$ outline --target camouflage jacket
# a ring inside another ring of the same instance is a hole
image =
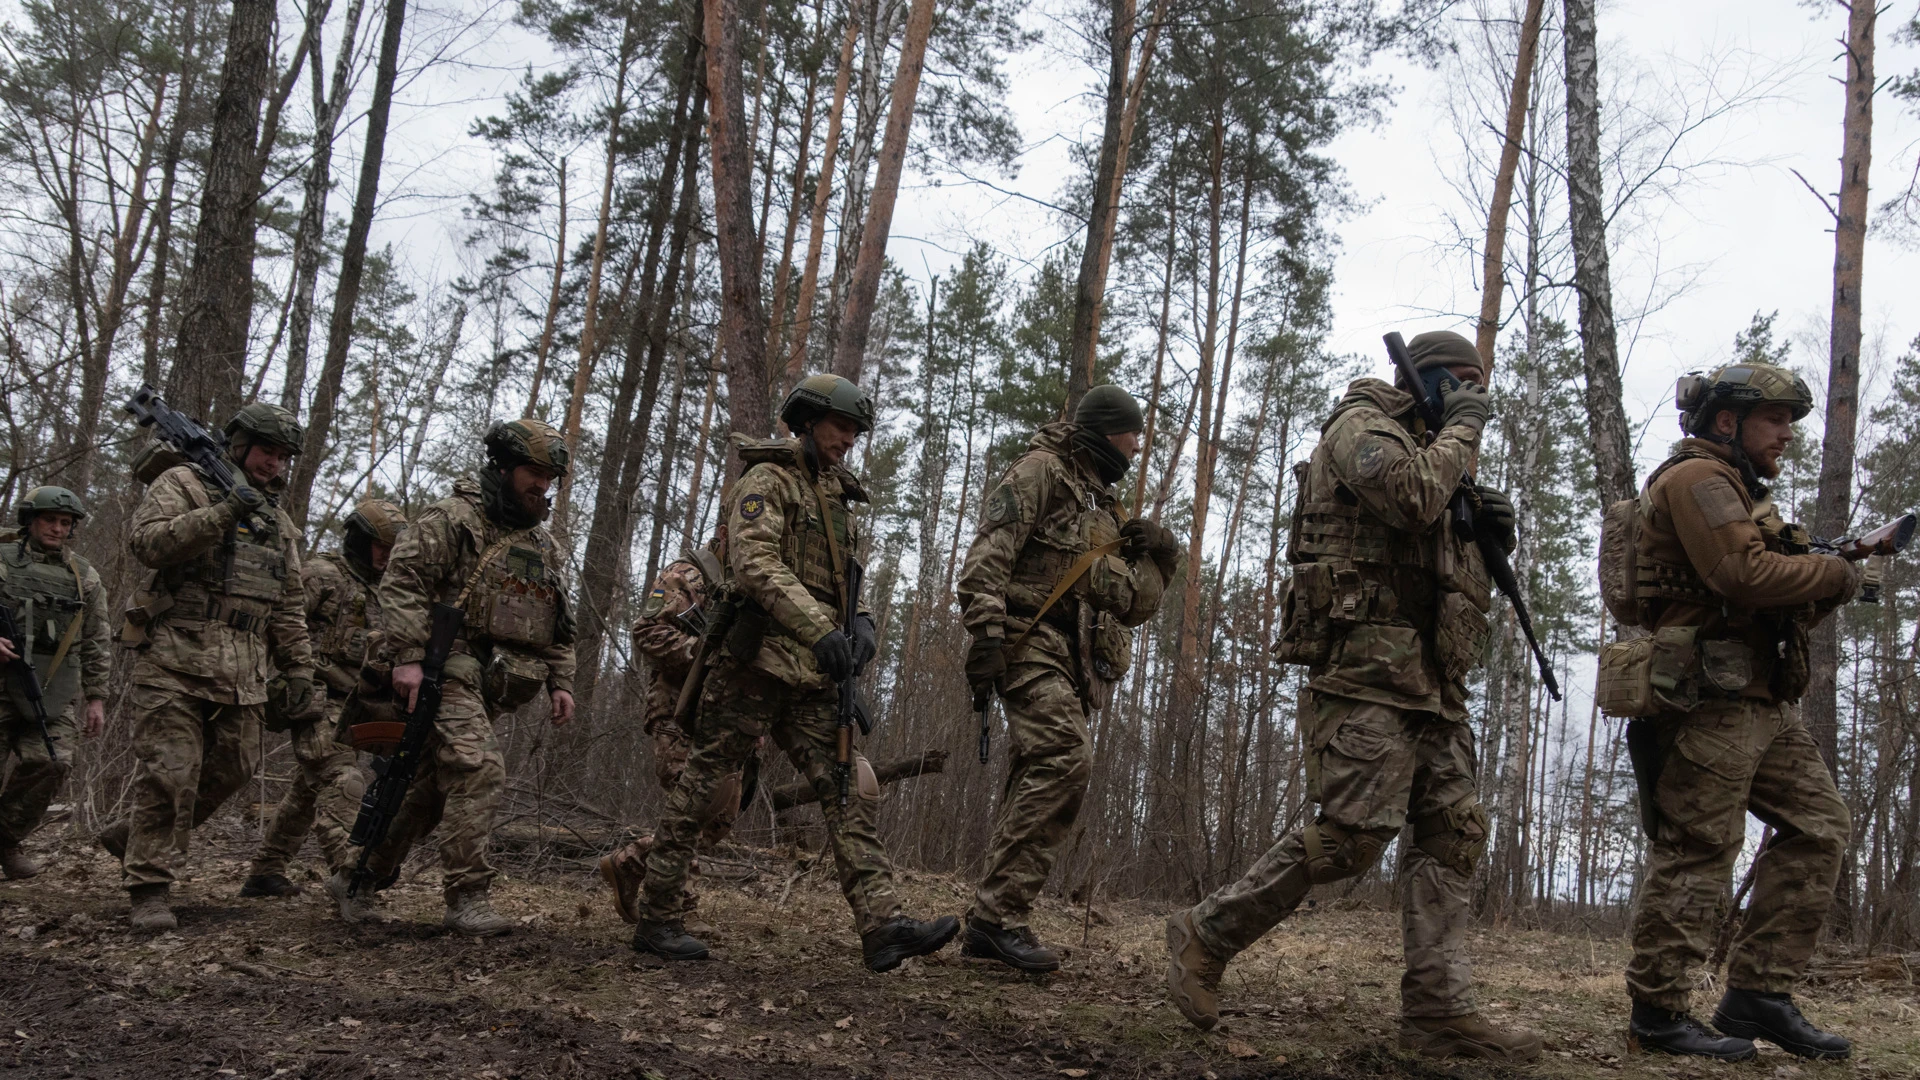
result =
[[[668,565],[656,579],[630,629],[635,656],[645,656],[648,668],[645,728],[649,733],[662,721],[671,717],[699,647],[699,639],[675,618],[706,603],[709,592],[709,580],[693,559],[683,558]]]
[[[831,566],[833,550],[843,560],[858,548],[859,534],[850,505],[867,499],[851,472],[835,465],[816,480],[802,460],[799,441],[740,442],[736,448],[748,466],[734,486],[729,517],[728,561],[734,591],[770,616],[772,627],[751,665],[799,689],[824,689],[829,685],[812,655],[811,646],[840,625],[840,607],[835,594],[844,583]],[[822,521],[822,503],[833,520]]]
[[[309,561],[301,568],[309,633],[312,644],[317,678],[334,698],[344,698],[358,683],[358,674],[380,625],[380,610],[376,589],[379,578],[356,566],[342,553],[328,552]]]
[[[483,662],[497,650],[506,650],[545,665],[548,690],[571,691],[575,666],[572,620],[566,606],[566,583],[557,546],[545,526],[512,531],[492,521],[485,513],[481,484],[474,477],[456,480],[452,495],[427,507],[401,534],[376,591],[382,619],[382,647],[386,661],[396,665],[419,662],[424,656],[432,606],[438,601],[466,610],[466,628],[456,648]],[[540,597],[549,622],[528,626],[524,608],[510,606],[530,594]],[[509,640],[503,635],[508,626],[517,624],[522,640]],[[515,582],[512,597],[500,585]]]
[[[43,549],[22,533],[0,536],[0,599],[11,606],[26,640],[27,656],[36,668],[43,686],[43,703],[50,716],[60,714],[78,699],[103,700],[108,694],[111,663],[107,597],[97,570],[70,548],[60,554]],[[5,697],[0,697],[0,716],[31,717],[32,711],[24,689],[9,678]],[[52,661],[74,618],[81,620],[58,672],[52,671]]]
[[[146,630],[145,658],[176,675],[208,700],[247,705],[263,703],[270,666],[289,676],[311,676],[313,665],[300,578],[299,534],[287,514],[272,500],[258,513],[239,521],[220,493],[189,464],[163,472],[148,489],[131,523],[130,548],[137,560],[155,571],[146,592],[162,597]],[[270,579],[277,585],[270,596],[258,584]],[[239,570],[239,554],[249,554],[247,571]]]
[[[1375,378],[1353,382],[1326,422],[1306,467],[1290,553],[1298,583],[1306,576],[1302,564],[1319,564],[1331,585],[1336,630],[1328,661],[1311,669],[1308,688],[1323,693],[1466,720],[1464,677],[1446,677],[1436,651],[1445,592],[1469,592],[1478,611],[1458,614],[1477,619],[1482,649],[1490,591],[1486,570],[1477,546],[1455,537],[1447,526],[1446,509],[1474,461],[1480,434],[1468,425],[1448,426],[1426,447],[1412,429],[1414,401],[1409,394]]]
[[[1053,588],[1084,553],[1117,537],[1122,521],[1115,494],[1073,450],[1070,441],[1075,425],[1061,421],[1042,428],[1031,440],[1029,450],[1010,466],[986,499],[976,535],[970,546],[956,587],[965,625],[975,637],[1001,635],[1011,640],[1026,631]],[[1130,628],[1145,622],[1157,610],[1167,583],[1152,560],[1143,556],[1130,559],[1114,552],[1095,561],[1030,634],[1013,662],[1041,663],[1074,674],[1070,633],[1082,603]]]

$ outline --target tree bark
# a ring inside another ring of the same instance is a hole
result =
[[[850,0],[845,34],[843,38],[824,148],[815,187],[807,253],[797,296],[785,372],[787,385],[797,383],[803,375],[812,326],[827,211],[833,188],[832,182],[841,136],[845,102],[849,91],[853,56],[860,26],[860,0]]]
[[[1622,394],[1616,334],[1613,315],[1600,156],[1595,0],[1565,0],[1564,43],[1566,78],[1569,205],[1585,387],[1584,399],[1589,417],[1598,491],[1602,507],[1633,495],[1636,485]]]
[[[781,248],[781,257],[775,273],[770,315],[769,357],[776,359],[784,354],[786,338],[792,324],[787,314],[788,289],[791,281],[792,259],[799,221],[803,212],[807,166],[813,140],[818,90],[818,70],[807,72],[804,100],[796,142],[791,191]],[[817,12],[815,35],[817,40],[823,28],[825,0],[821,0]],[[783,389],[790,390],[794,379],[788,378]]]
[[[738,0],[703,0],[709,99],[715,226],[721,283],[720,342],[727,374],[731,433],[762,438],[772,430],[765,345],[767,320],[757,275],[759,238],[754,227],[753,204],[740,55]],[[728,454],[727,481],[738,476],[739,455]]]
[[[161,159],[161,180],[155,214],[157,229],[154,247],[154,262],[149,278],[143,333],[143,378],[149,385],[161,382],[159,355],[166,282],[171,260],[175,187],[198,76],[197,55],[200,35],[197,0],[187,0],[181,11],[180,84]]]
[[[1840,536],[1849,524],[1855,460],[1860,349],[1862,338],[1862,286],[1865,237],[1868,222],[1876,18],[1875,0],[1851,0],[1843,54],[1847,68],[1840,185],[1837,204],[1827,395],[1819,479],[1811,528],[1817,536]],[[1837,675],[1839,656],[1837,619],[1827,619],[1811,634],[1811,680],[1803,708],[1807,725],[1831,773],[1838,779]],[[1850,890],[1842,888],[1839,903],[1845,908]]]
[[[1543,15],[1544,0],[1529,0],[1521,26],[1503,142],[1490,203],[1482,272],[1483,295],[1475,342],[1490,384],[1504,289],[1504,247],[1515,178],[1528,116],[1532,82]]]
[[[894,81],[888,121],[878,160],[878,170],[849,289],[833,365],[834,372],[857,383],[861,376],[901,175],[934,12],[934,0],[913,0]]]
[[[370,106],[359,181],[342,255],[329,328],[327,350],[306,427],[305,439],[284,506],[297,525],[304,523],[313,485],[327,444],[342,383],[372,221],[376,207],[379,178],[395,82],[407,0],[386,0],[386,16]]]
[[[252,299],[255,214],[260,178],[256,158],[261,106],[268,88],[275,9],[273,0],[233,0],[220,88],[216,99],[195,245],[182,289],[182,310],[173,363],[166,385],[168,400],[185,414],[219,424],[240,405]]]

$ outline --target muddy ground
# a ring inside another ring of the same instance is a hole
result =
[[[1105,905],[1095,915],[1048,900],[1035,923],[1044,938],[1073,947],[1067,966],[1053,977],[1027,977],[959,959],[956,947],[881,977],[866,972],[830,867],[788,853],[735,850],[711,869],[700,918],[713,926],[714,961],[670,967],[635,953],[588,862],[508,876],[495,886],[496,905],[523,924],[509,937],[474,942],[442,932],[436,869],[418,857],[387,902],[398,923],[361,929],[334,921],[311,872],[306,896],[290,900],[239,900],[250,835],[237,823],[205,837],[175,898],[181,929],[154,937],[132,932],[111,859],[71,838],[32,847],[50,868],[34,881],[0,883],[0,1076],[165,1079],[190,1077],[631,1078],[1019,1077],[1410,1078],[1531,1076],[1839,1078],[1920,1077],[1920,957],[1838,958],[1825,963],[1800,994],[1811,1016],[1854,1037],[1859,1051],[1849,1064],[1808,1066],[1767,1047],[1757,1063],[1735,1067],[1624,1056],[1621,941],[1508,929],[1478,931],[1473,942],[1484,1011],[1541,1030],[1549,1051],[1543,1065],[1522,1071],[1430,1063],[1392,1050],[1397,1011],[1398,921],[1391,914],[1330,904],[1299,914],[1229,968],[1224,1031],[1196,1033],[1163,1001],[1162,909]],[[916,913],[960,913],[965,887],[943,877],[907,873],[901,886]]]

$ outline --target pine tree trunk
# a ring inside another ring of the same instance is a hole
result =
[[[843,38],[825,142],[815,188],[807,251],[796,302],[785,370],[785,381],[789,387],[803,377],[808,349],[813,330],[813,317],[827,213],[833,189],[833,176],[840,143],[845,102],[849,91],[854,50],[860,28],[861,0],[850,0],[845,33]]]
[[[568,200],[567,196],[568,160],[564,155],[558,162],[557,195],[558,220],[552,279],[540,338],[536,348],[536,364],[523,417],[533,418],[537,410],[561,305],[567,255]]]
[[[760,240],[754,228],[750,154],[740,64],[738,0],[704,0],[707,78],[709,91],[715,228],[721,280],[721,310],[719,336],[727,374],[731,433],[764,438],[772,429],[765,344],[767,323],[757,271]],[[727,481],[738,476],[739,456],[727,454]]]
[[[1532,82],[1545,0],[1528,0],[1521,27],[1503,142],[1490,203],[1482,271],[1483,295],[1475,342],[1490,384],[1504,288],[1504,253],[1508,219],[1516,173],[1528,116]]]
[[[1602,507],[1634,495],[1635,476],[1622,397],[1620,370],[1612,304],[1601,167],[1595,0],[1565,0],[1564,30],[1567,112],[1569,214],[1585,382],[1585,402],[1589,417],[1598,491]]]
[[[143,355],[143,381],[154,386],[161,382],[159,348],[163,330],[164,301],[173,245],[174,196],[179,164],[184,154],[185,137],[198,78],[197,54],[200,38],[197,0],[187,0],[181,12],[180,70],[181,80],[161,160],[161,180],[155,215],[157,230],[154,246],[154,262],[149,278],[142,335]]]

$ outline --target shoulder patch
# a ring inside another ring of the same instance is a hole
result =
[[[739,504],[739,512],[742,518],[749,521],[754,520],[763,514],[766,508],[766,504],[764,496],[758,493],[750,493],[743,496]]]
[[[1722,476],[1716,475],[1692,484],[1689,490],[1704,519],[1710,528],[1717,528],[1732,523],[1749,519],[1749,513],[1740,495],[1729,480]]]
[[[1017,517],[1019,512],[1019,499],[1011,486],[1003,483],[997,487],[988,502],[986,510],[988,520],[996,524],[1004,523]]]
[[[1369,436],[1361,441],[1357,451],[1356,462],[1356,472],[1359,477],[1365,479],[1374,479],[1383,469],[1386,462],[1386,447],[1383,439],[1377,436]]]

